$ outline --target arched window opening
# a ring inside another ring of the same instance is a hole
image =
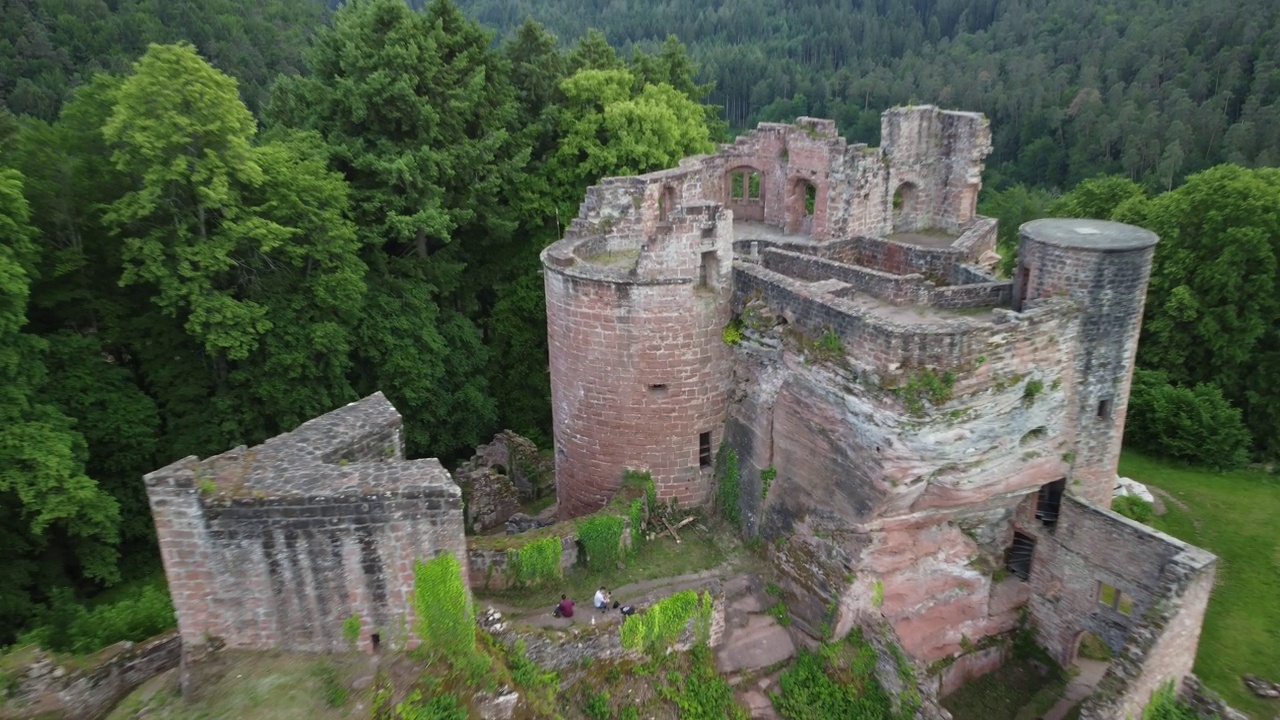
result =
[[[893,196],[893,209],[895,213],[914,211],[916,198],[916,188],[913,184],[904,182],[898,186]]]

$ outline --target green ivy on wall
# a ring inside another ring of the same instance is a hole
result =
[[[609,569],[615,567],[620,555],[620,546],[624,520],[619,516],[604,514],[598,514],[579,519],[577,523],[578,538],[587,554],[586,563],[589,568],[596,570]]]
[[[721,516],[736,527],[741,527],[740,490],[740,483],[737,453],[728,448],[727,444],[722,444],[718,465],[719,478],[717,494],[717,503]]]
[[[561,560],[562,556],[562,544],[559,536],[552,536],[530,541],[520,548],[507,550],[507,578],[509,582],[524,585],[535,585],[562,578]]]
[[[700,594],[693,590],[685,590],[673,594],[657,602],[645,613],[627,617],[622,628],[621,640],[624,647],[652,654],[664,651],[679,638],[692,619],[694,621],[695,637],[700,645],[709,641],[712,601],[710,594],[705,592]]]
[[[413,603],[417,621],[417,633],[426,652],[443,657],[457,668],[473,669],[482,658],[477,651],[475,617],[469,594],[462,580],[462,569],[456,556],[450,552],[442,552],[430,561],[416,563]]]
[[[643,520],[644,508],[644,502],[641,498],[631,501],[628,512],[630,524],[631,536],[630,554],[634,556],[638,551],[645,539],[644,534],[641,529]]]
[[[777,474],[777,470],[771,466],[761,471],[761,498],[766,500],[771,485]]]

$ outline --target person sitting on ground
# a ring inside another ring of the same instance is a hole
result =
[[[573,600],[567,598],[566,595],[562,594],[560,603],[558,604],[553,612],[553,616],[558,617],[569,618],[573,617],[574,609],[575,604]]]
[[[607,611],[609,607],[609,594],[605,586],[601,586],[594,596],[594,606],[603,613]]]

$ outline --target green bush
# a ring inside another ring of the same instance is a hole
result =
[[[466,709],[457,698],[449,694],[436,694],[423,704],[421,691],[414,690],[404,701],[395,707],[395,720],[467,720],[468,714]]]
[[[743,708],[735,702],[733,688],[716,669],[712,652],[707,646],[699,645],[689,653],[690,665],[687,673],[668,672],[665,683],[659,686],[659,695],[677,704],[679,720],[746,720],[750,717]]]
[[[613,717],[610,702],[610,693],[606,692],[594,693],[589,696],[584,707],[584,713],[592,720],[609,720]]]
[[[57,588],[52,591],[50,606],[39,614],[36,626],[21,637],[19,642],[37,644],[47,649],[59,652],[90,653],[120,641],[142,641],[172,628],[177,624],[168,590],[156,584],[142,587],[133,594],[112,603],[88,606],[77,601],[70,589]]]
[[[1150,524],[1154,514],[1154,507],[1152,503],[1135,496],[1121,496],[1113,499],[1111,509],[1116,513],[1145,524]]]
[[[601,513],[579,519],[577,523],[578,539],[586,553],[586,566],[594,570],[606,570],[614,568],[620,556],[620,548],[623,525],[622,517]]]
[[[779,677],[780,694],[771,697],[775,708],[787,720],[885,720],[894,717],[891,699],[874,675],[877,658],[874,649],[862,639],[860,632],[856,630],[843,640],[824,644],[815,652],[801,650],[794,664]]]
[[[1138,369],[1134,374],[1125,429],[1125,443],[1142,450],[1198,465],[1222,469],[1237,467],[1247,463],[1250,436],[1243,422],[1241,412],[1227,401],[1219,388],[1212,384],[1201,384],[1188,388],[1172,384],[1165,373]]]

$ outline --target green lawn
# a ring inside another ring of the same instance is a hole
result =
[[[1167,515],[1155,518],[1154,525],[1160,530],[1214,552],[1219,557],[1216,585],[1209,604],[1195,665],[1195,673],[1235,707],[1259,718],[1271,718],[1278,706],[1252,696],[1241,684],[1240,676],[1248,672],[1280,681],[1280,479],[1262,472],[1243,470],[1223,473],[1196,469],[1151,459],[1127,450],[1121,457],[1119,474],[1167,491],[1186,506],[1186,510],[1167,502]]]

